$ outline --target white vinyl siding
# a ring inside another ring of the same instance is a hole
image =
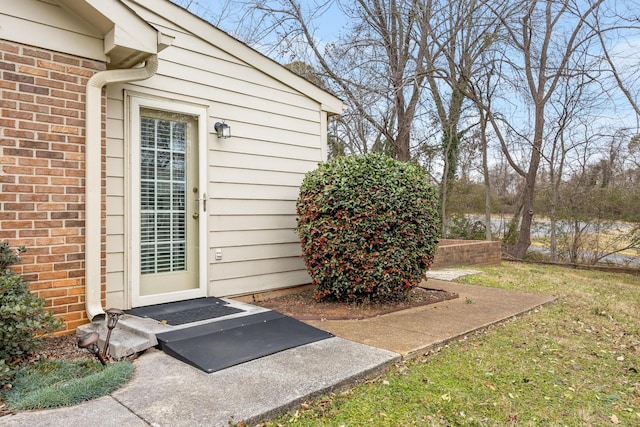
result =
[[[250,294],[264,290],[276,289],[290,287],[309,283],[309,277],[306,271],[302,269],[298,269],[290,271],[279,271],[274,274],[255,274],[249,275],[245,274],[239,277],[229,277],[225,279],[219,279],[217,282],[220,287],[234,290],[234,295]],[[279,286],[274,286],[275,282]]]
[[[106,230],[107,234],[106,243],[107,260],[106,267],[106,307],[127,308],[129,305],[127,301],[128,294],[127,290],[126,257],[129,252],[125,242],[129,242],[125,233],[126,221],[125,216],[126,204],[125,200],[126,188],[125,173],[128,163],[125,159],[124,130],[124,115],[123,92],[114,86],[107,86],[107,122],[106,171]]]
[[[37,0],[0,0],[0,15],[2,15],[2,24],[0,28],[0,38],[20,43],[100,61],[105,62],[107,58],[104,53],[104,47],[102,34],[90,25],[79,20],[61,7],[57,5]],[[34,10],[38,10],[36,19],[34,19]]]
[[[108,91],[108,130],[107,161],[114,171],[107,174],[108,195],[107,205],[122,206],[122,212],[108,206],[109,251],[121,248],[116,242],[129,242],[123,217],[126,208],[119,195],[128,184],[126,150],[121,148],[125,136],[123,88],[136,94],[208,106],[208,162],[207,215],[208,295],[227,296],[258,292],[305,284],[311,282],[300,255],[300,245],[294,230],[296,226],[295,203],[304,174],[313,169],[324,159],[325,115],[319,103],[242,61],[145,10],[138,10],[133,2],[131,7],[162,31],[175,36],[174,44],[161,53],[158,73],[148,80],[122,85],[112,85]],[[122,258],[107,266],[108,300],[126,301],[126,289],[115,283],[124,276],[127,283],[126,246]],[[231,126],[232,138],[219,140],[213,132],[213,124],[221,119]],[[216,260],[216,251],[222,251],[222,260]],[[109,255],[115,261],[117,253],[111,251]]]

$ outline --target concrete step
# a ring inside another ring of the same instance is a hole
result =
[[[117,360],[134,354],[140,352],[157,345],[157,341],[154,334],[146,333],[146,329],[143,325],[139,328],[135,327],[137,323],[146,323],[150,319],[134,318],[131,316],[123,316],[111,333],[109,348],[109,353],[112,358]],[[108,332],[105,320],[98,320],[89,324],[83,325],[77,329],[77,335],[81,336],[87,333],[98,332],[99,336],[98,345],[102,352]]]

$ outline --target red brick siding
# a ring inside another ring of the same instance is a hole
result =
[[[432,268],[468,267],[475,266],[496,266],[501,264],[501,242],[497,241],[482,241],[452,240],[442,239],[438,245],[434,261]]]
[[[106,69],[103,63],[0,40],[0,240],[7,240],[13,246],[25,246],[24,262],[15,268],[30,283],[33,292],[46,299],[46,306],[65,320],[65,329],[59,333],[72,331],[88,320],[84,307],[84,135],[85,87],[88,80],[95,72]],[[102,279],[104,300],[105,240],[103,232],[102,251]],[[106,153],[103,134],[103,160]],[[103,171],[102,185],[104,194],[105,180]]]

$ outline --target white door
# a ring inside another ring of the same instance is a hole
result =
[[[131,130],[131,182],[132,260],[132,307],[206,296],[206,181],[200,171],[207,168],[200,165],[200,147],[206,146],[206,129],[206,112],[168,103],[132,97],[131,108],[132,116]]]

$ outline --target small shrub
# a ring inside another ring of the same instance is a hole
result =
[[[305,176],[297,203],[298,225],[296,230],[301,240],[303,255],[309,273],[316,288],[317,297],[352,301],[401,299],[423,279],[425,271],[430,267],[438,240],[438,215],[435,189],[430,184],[423,170],[417,166],[397,161],[380,153],[361,156],[340,157],[323,164]]]
[[[451,239],[476,240],[484,240],[486,237],[486,227],[484,223],[478,220],[474,221],[462,214],[454,214],[449,218],[447,231],[448,235],[447,237]]]
[[[22,246],[17,248],[14,250],[11,249],[9,243],[5,241],[0,242],[0,274],[5,272],[8,268],[21,262],[23,258],[19,255],[26,251],[26,248]]]
[[[29,289],[28,283],[23,280],[22,276],[15,273],[9,267],[21,261],[20,254],[24,252],[24,247],[13,251],[7,242],[0,242],[0,380],[3,384],[11,378],[14,366],[28,355],[37,349],[40,342],[39,334],[51,333],[61,326],[61,322],[55,318],[51,312],[44,309],[44,299],[36,297]]]

